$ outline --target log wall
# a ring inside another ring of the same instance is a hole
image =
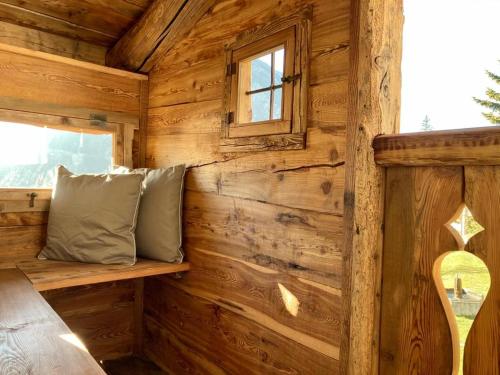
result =
[[[261,373],[335,374],[339,368],[343,297],[342,278],[344,166],[349,64],[349,34],[350,0],[289,0],[249,1],[220,0],[198,23],[188,36],[178,43],[150,73],[149,114],[147,132],[146,163],[151,168],[183,163],[190,167],[187,175],[184,209],[184,247],[193,269],[180,280],[165,276],[145,280],[145,352],[152,359],[171,373]],[[301,6],[313,5],[311,72],[306,150],[224,154],[219,151],[219,144],[225,64],[224,45],[231,42],[240,32],[294,12]]]
[[[143,113],[141,94],[147,81],[143,77],[94,65],[5,45],[0,46],[0,120],[54,126],[92,127],[91,114],[100,114],[107,117],[109,125],[132,128],[132,133],[139,134],[139,127]],[[135,285],[130,281],[118,282],[44,292],[44,296],[66,322],[70,328],[80,336],[96,359],[102,360],[124,356],[132,353],[135,325],[134,317]],[[0,189],[0,268],[12,268],[22,259],[34,258],[45,244],[46,230],[51,193],[49,189]],[[33,191],[38,194],[33,207],[29,205],[29,196]],[[139,139],[136,139],[134,156],[137,164],[139,157]],[[131,132],[121,132],[120,144],[127,142],[126,135]],[[131,147],[124,149],[123,153],[133,153]],[[129,138],[130,147],[133,141]]]

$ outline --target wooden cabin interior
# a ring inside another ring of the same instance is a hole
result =
[[[497,126],[400,134],[404,14],[402,0],[0,0],[0,299],[0,375],[176,374],[422,374],[500,374],[500,148],[500,130]],[[441,264],[451,252],[475,256],[489,275],[489,292],[476,296],[457,273],[452,289],[439,275]],[[456,309],[475,309],[466,342]],[[490,91],[497,103],[491,115],[500,125],[500,93]]]

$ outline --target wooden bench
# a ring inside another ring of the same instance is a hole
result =
[[[46,301],[39,292],[56,289],[136,278],[140,283],[141,289],[136,289],[134,317],[135,331],[134,351],[141,352],[142,341],[142,281],[144,277],[189,271],[190,263],[173,264],[139,258],[134,266],[89,264],[85,263],[31,259],[19,260],[16,264],[17,268],[0,269],[0,374],[11,373],[53,374],[58,373],[85,374],[106,374],[101,368],[79,340]]]
[[[32,259],[17,262],[17,268],[24,273],[38,291],[42,291],[91,284],[121,280],[130,279],[188,271],[190,267],[189,263],[174,264],[151,260],[138,258],[137,263],[133,266],[92,264],[82,263]]]
[[[60,374],[65,373],[77,375],[106,374],[86,350],[84,346],[37,291],[21,271],[17,269],[2,269],[0,273],[0,374]]]

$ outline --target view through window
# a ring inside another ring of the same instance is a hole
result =
[[[66,131],[13,123],[0,122],[0,187],[15,187],[19,188],[28,187],[52,187],[56,166],[62,164],[74,173],[103,173],[109,171],[112,165],[113,145],[113,136],[109,134],[89,134],[78,132]]]
[[[409,132],[465,128],[500,125],[500,45],[498,29],[498,18],[500,14],[500,0],[404,0],[405,21],[403,39],[401,132]]]
[[[282,80],[284,68],[284,47],[280,46],[264,54],[256,57],[251,57],[240,62],[239,118],[239,123],[245,123],[274,120],[279,120],[282,116]]]

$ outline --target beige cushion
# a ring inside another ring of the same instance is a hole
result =
[[[182,262],[183,256],[182,247],[182,208],[183,188],[185,169],[184,164],[168,168],[160,169],[138,169],[132,170],[122,167],[116,168],[115,173],[128,173],[145,175],[143,190],[136,231],[137,254],[142,257],[169,262]]]
[[[46,245],[39,255],[39,259],[47,259],[107,264],[122,264],[131,265],[135,264],[136,256],[135,238],[134,233],[141,193],[143,176],[139,175],[74,175],[63,167],[58,167],[57,179],[50,207]]]

